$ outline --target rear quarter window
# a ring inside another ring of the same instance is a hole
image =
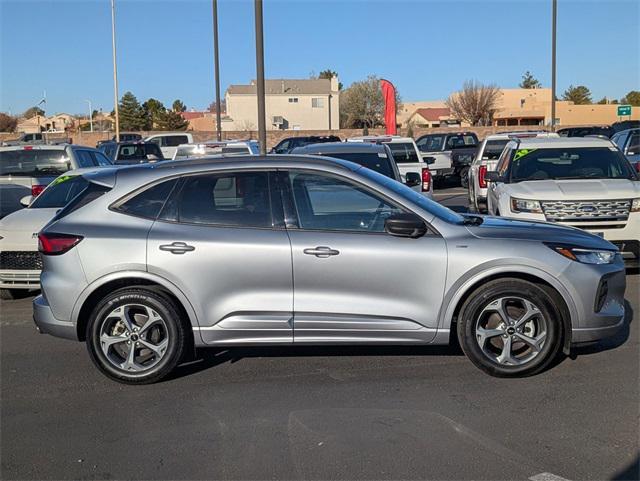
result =
[[[112,209],[127,214],[139,217],[155,220],[159,214],[168,198],[169,198],[177,182],[176,178],[153,185],[116,204]]]

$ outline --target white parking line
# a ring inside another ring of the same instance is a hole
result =
[[[529,480],[534,481],[570,481],[565,478],[547,472],[543,472],[533,476],[529,478]]]

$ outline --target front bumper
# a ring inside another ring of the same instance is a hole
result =
[[[51,309],[44,297],[40,295],[33,300],[33,319],[39,332],[45,334],[49,334],[54,336],[72,340],[78,340],[76,327],[71,321],[61,321],[55,318]]]
[[[0,288],[7,289],[40,289],[40,270],[0,270]]]

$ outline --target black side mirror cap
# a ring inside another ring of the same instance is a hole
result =
[[[388,217],[385,221],[385,232],[394,236],[412,238],[418,238],[424,236],[428,231],[426,223],[418,216],[412,213],[403,213]]]
[[[420,185],[422,181],[420,174],[419,174],[415,172],[408,172],[406,175],[405,180],[405,184],[409,187],[414,187]]]
[[[485,180],[491,182],[503,182],[504,178],[496,171],[490,171],[485,174]]]

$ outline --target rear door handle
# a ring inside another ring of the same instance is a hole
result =
[[[184,242],[174,242],[170,244],[160,245],[159,248],[161,250],[170,252],[174,254],[185,254],[183,253],[194,251],[195,247],[187,244]]]
[[[320,258],[326,258],[330,256],[334,256],[339,254],[339,251],[325,246],[318,246],[314,248],[307,248],[303,250],[304,254],[310,255],[314,255]]]

